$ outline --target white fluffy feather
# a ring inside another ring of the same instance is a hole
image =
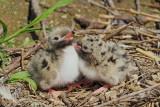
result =
[[[99,80],[99,77],[97,72],[96,69],[91,67],[87,66],[86,61],[82,60],[84,59],[79,59],[79,66],[80,70],[84,76],[85,76],[89,79],[94,80]]]
[[[75,50],[74,46],[69,46],[65,48],[64,51],[64,60],[59,69],[59,71],[57,77],[53,82],[54,86],[61,86],[65,85],[69,83],[73,83],[78,77],[80,74],[78,65],[79,61],[78,55]]]

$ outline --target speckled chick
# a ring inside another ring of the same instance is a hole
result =
[[[79,72],[78,64],[79,60],[78,55],[75,50],[74,46],[72,44],[73,37],[72,36],[71,30],[67,27],[57,27],[59,28],[55,28],[49,33],[48,42],[48,49],[43,49],[37,52],[36,55],[33,56],[29,64],[29,71],[32,76],[32,77],[38,84],[41,89],[46,90],[47,90],[53,87],[62,87],[66,85],[74,82],[78,77],[80,73]]]
[[[120,46],[119,46],[120,44],[112,42],[104,42],[102,38],[100,36],[96,35],[86,35],[81,41],[81,51],[78,51],[80,58],[80,62],[79,64],[80,70],[84,76],[85,76],[90,79],[95,80],[102,81],[106,83],[108,83],[112,85],[116,85],[122,81],[123,81],[127,78],[126,77],[130,71],[136,70],[136,68],[133,62],[129,59],[125,50]]]

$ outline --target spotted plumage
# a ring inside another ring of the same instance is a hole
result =
[[[124,81],[129,72],[133,70],[136,70],[136,68],[132,61],[128,58],[127,52],[121,46],[120,48],[120,44],[112,42],[107,42],[103,41],[103,39],[97,35],[88,35],[81,39],[81,51],[83,52],[78,52],[80,57],[80,69],[83,75],[90,79],[94,80],[98,80],[103,81],[110,84],[115,85],[116,85],[122,81]],[[88,58],[91,56],[92,56],[92,58]],[[94,63],[95,61],[96,63],[96,64]],[[83,54],[84,53],[86,54]]]

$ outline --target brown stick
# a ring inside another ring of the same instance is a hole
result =
[[[124,15],[115,15],[117,16],[110,15],[100,14],[99,17],[105,19],[115,19],[124,20],[128,22],[134,21],[135,22],[136,22],[136,18],[134,16]],[[140,19],[144,19],[140,21],[145,24],[145,23],[152,22],[158,22],[159,20],[153,18],[141,16],[137,17]]]
[[[15,69],[17,69],[21,64],[20,65],[21,57],[18,57],[12,64],[8,65],[5,69],[5,71],[8,71],[2,76],[7,75]],[[27,53],[25,54],[24,54],[23,58],[25,59],[29,56],[36,52],[37,50],[41,48],[41,44],[39,42],[38,44],[33,47],[34,48],[29,49]]]
[[[139,30],[138,33],[140,33],[142,35],[153,38],[160,40],[160,37],[159,37],[155,35],[155,36],[151,34],[144,32]]]
[[[41,15],[42,11],[41,7],[40,6],[40,0],[29,0],[29,12],[28,21],[31,21],[36,17],[40,15]],[[45,20],[41,20],[43,21],[40,21],[40,23],[43,33],[44,37],[47,38],[46,27]],[[32,33],[31,31],[32,36],[38,36],[35,32],[34,30]],[[36,38],[40,39],[37,37],[36,37]]]
[[[143,12],[139,12],[133,9],[129,9],[119,8],[114,8],[120,11],[128,12],[132,14],[140,15],[152,18],[154,19],[154,18],[160,21],[160,17],[157,15],[150,14]]]
[[[153,8],[160,9],[160,5],[158,4],[153,4],[141,3],[142,6],[147,6],[151,8]]]
[[[141,10],[140,0],[134,0],[135,4],[135,7],[138,12],[142,11]]]
[[[23,57],[24,53],[24,49],[22,47],[21,52],[21,56],[20,65],[22,70],[24,70],[24,55]]]
[[[160,61],[160,57],[156,56],[153,52],[149,51],[146,51],[139,48],[136,48],[136,51],[146,56],[151,58],[152,59],[156,61],[156,60],[159,61]]]
[[[92,94],[90,93],[82,100],[84,101],[80,101],[82,102],[78,104],[77,107],[82,107],[82,105],[83,105],[91,98]]]
[[[120,100],[124,100],[124,99],[132,97],[141,93],[143,93],[147,91],[150,91],[155,88],[159,86],[160,86],[160,83],[159,83],[155,85],[154,85],[142,90],[128,94],[118,98],[112,100],[97,106],[98,107],[104,107],[110,104],[113,104],[115,102],[119,102]]]
[[[117,35],[124,30],[130,25],[132,24],[132,22],[126,25],[123,25],[123,26],[119,28],[115,31],[109,35],[105,36],[104,39],[105,41],[116,35]]]
[[[116,7],[114,1],[112,0],[108,0],[106,1],[109,5],[109,7],[114,8]],[[120,15],[119,11],[115,10],[111,10],[114,11],[114,14]],[[93,1],[94,0],[92,0],[92,1]]]
[[[116,13],[109,8],[107,7],[105,7],[97,2],[92,0],[88,0],[88,2],[94,5],[107,10],[107,11],[113,15],[117,15],[117,13]]]
[[[114,15],[118,15],[112,11],[112,9],[120,11],[128,12],[132,14],[140,15],[152,18],[153,19],[158,19],[156,20],[160,21],[160,17],[156,15],[151,14],[153,15],[143,12],[139,12],[135,10],[131,9],[117,8],[109,8],[105,7],[102,5],[92,0],[89,0],[89,4],[90,3],[99,7],[105,9],[109,12]]]
[[[100,29],[87,29],[85,30],[79,30],[75,31],[75,36],[79,36],[80,35],[84,36],[84,34],[102,34],[107,33],[108,34],[112,32],[110,31],[108,31]]]

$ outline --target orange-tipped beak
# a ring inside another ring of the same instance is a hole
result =
[[[63,38],[67,41],[72,41],[73,40],[73,36],[72,32],[71,32],[67,33],[67,35]]]
[[[80,50],[81,48],[81,46],[77,44],[74,44],[74,47],[76,50]]]

